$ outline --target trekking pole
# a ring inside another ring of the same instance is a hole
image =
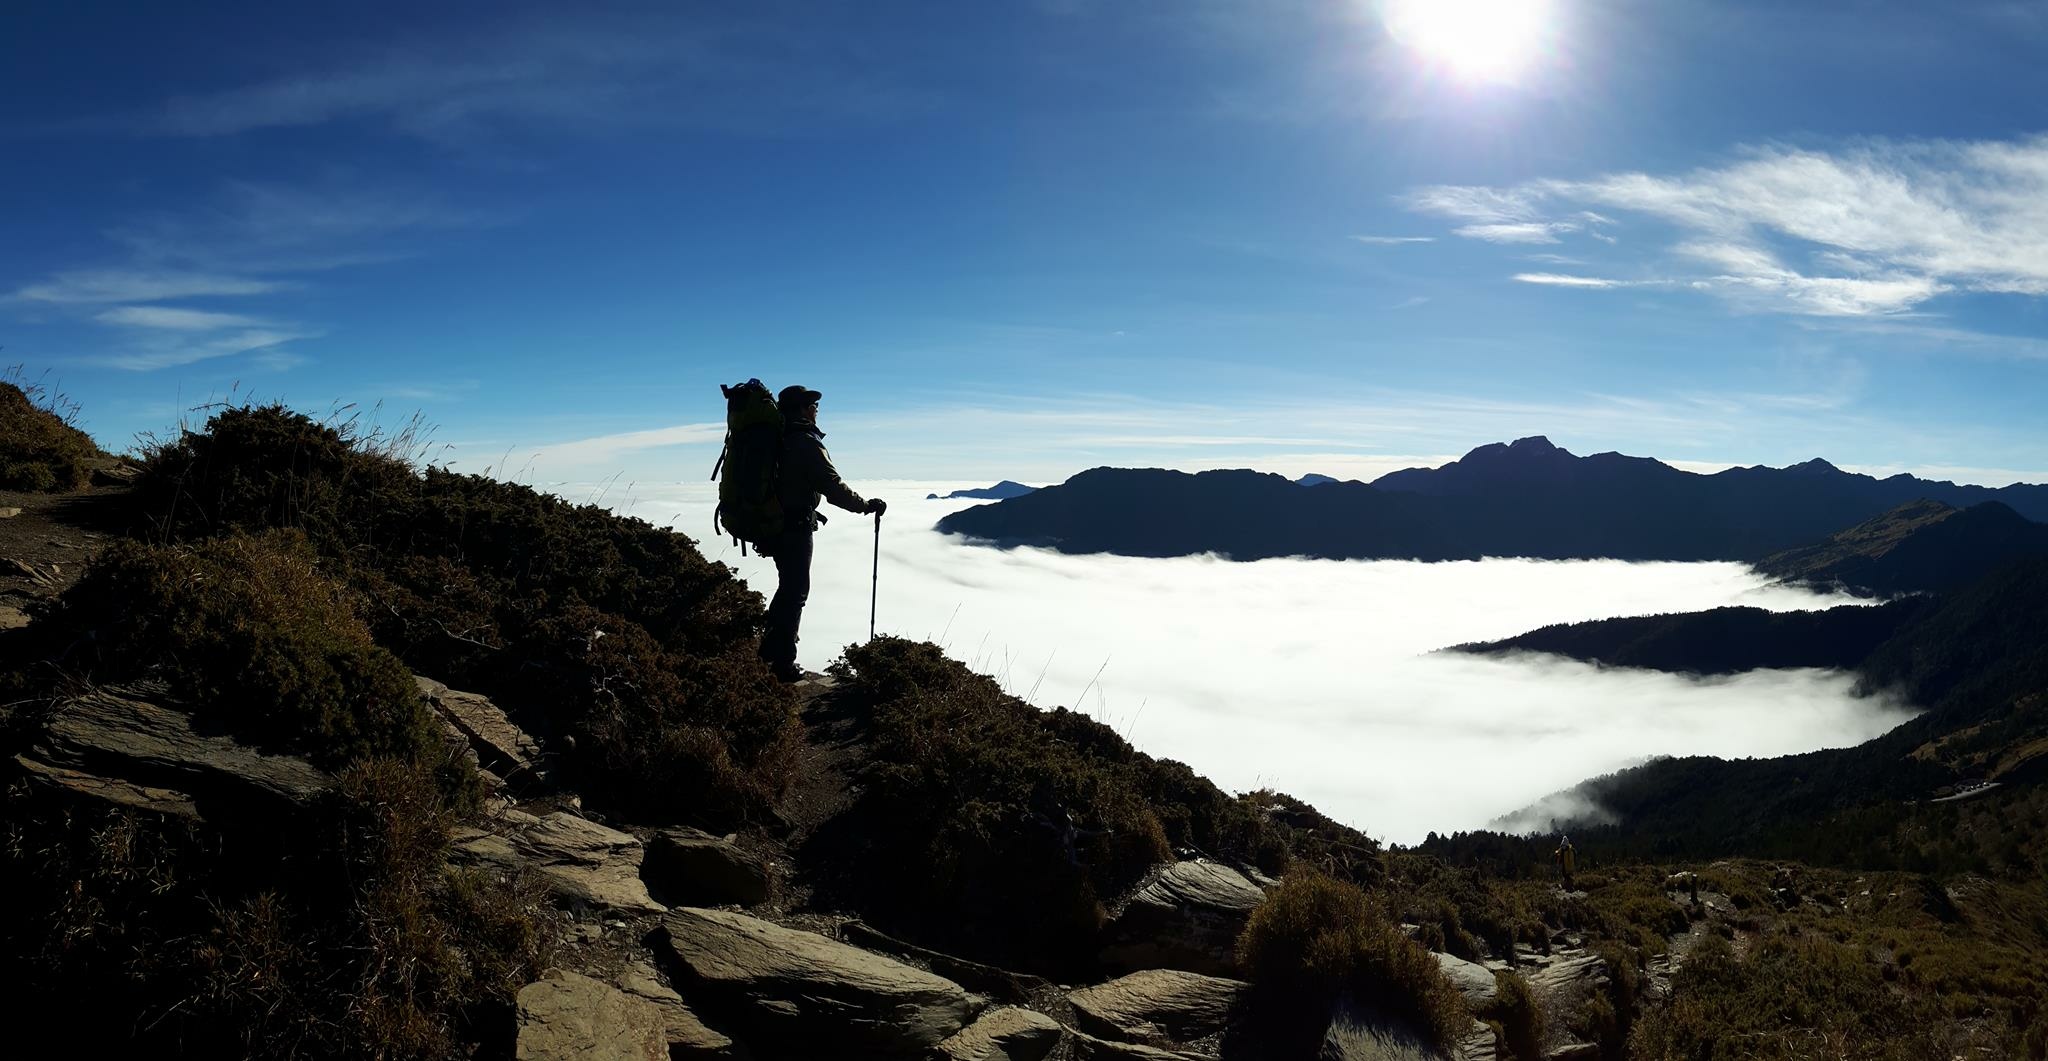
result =
[[[871,585],[871,608],[870,641],[875,638],[875,630],[876,604],[878,597],[879,556],[879,539],[882,514],[878,512],[875,517],[875,536],[873,577]]]

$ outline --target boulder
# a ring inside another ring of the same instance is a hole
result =
[[[18,607],[7,603],[0,603],[0,632],[23,628],[30,624],[30,617]]]
[[[542,751],[538,743],[513,722],[494,702],[480,694],[458,691],[430,678],[415,676],[419,688],[445,727],[462,738],[477,758],[478,765],[494,774],[517,791],[551,787],[542,765]]]
[[[1144,1043],[1193,1041],[1222,1031],[1249,985],[1244,982],[1177,970],[1145,970],[1069,994],[1081,1030],[1105,1038]]]
[[[1190,861],[1167,865],[1132,894],[1109,926],[1101,958],[1110,967],[1127,970],[1167,968],[1225,976],[1235,971],[1234,945],[1251,913],[1264,898],[1264,892],[1236,869],[1212,862]]]
[[[1498,995],[1497,983],[1493,972],[1482,965],[1440,952],[1431,952],[1445,975],[1459,990],[1470,1010],[1477,1011],[1489,1008],[1497,1003]]]
[[[951,980],[976,993],[1013,1004],[1025,1003],[1053,989],[1051,983],[1037,976],[1015,972],[930,949],[895,938],[855,919],[839,926],[839,937],[856,946],[909,959],[943,977]]]
[[[558,971],[521,989],[516,996],[517,1029],[515,1055],[518,1061],[667,1061],[669,1054],[663,1013],[658,1006],[579,973]]]
[[[1068,1035],[1073,1044],[1072,1057],[1077,1061],[1214,1061],[1199,1054],[1178,1052],[1137,1044],[1105,1040],[1077,1031]]]
[[[729,1020],[749,1043],[801,1056],[920,1058],[967,1025],[974,1008],[961,986],[918,969],[809,932],[798,931],[738,913],[700,908],[677,908],[663,921],[661,947],[675,962],[692,995],[715,1016]]]
[[[19,760],[37,780],[75,793],[135,807],[179,814],[287,815],[308,805],[331,785],[332,776],[302,759],[264,753],[224,735],[201,734],[188,713],[101,689],[66,702],[56,709],[29,755]]]
[[[660,831],[649,843],[642,873],[651,890],[673,905],[754,905],[768,900],[774,892],[774,879],[766,863],[725,839],[695,829],[677,828]]]
[[[635,837],[562,811],[539,817],[509,809],[487,822],[492,829],[458,828],[449,848],[451,863],[509,871],[524,867],[536,873],[559,902],[569,905],[585,905],[630,917],[664,912],[665,908],[649,895],[639,873],[644,851]]]
[[[971,1025],[938,1044],[939,1055],[949,1061],[1040,1061],[1056,1047],[1064,1033],[1061,1025],[1053,1019],[1035,1011],[1014,1007],[1003,1007],[985,1013]]]
[[[627,964],[615,980],[616,986],[629,994],[656,1005],[663,1012],[669,1056],[673,1061],[688,1059],[720,1059],[724,1061],[746,1061],[750,1056],[744,1047],[722,1033],[705,1025],[677,992],[660,981],[653,968],[641,961]]]
[[[0,507],[0,519],[11,519],[19,516],[22,511],[19,507]]]

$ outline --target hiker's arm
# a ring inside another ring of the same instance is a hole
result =
[[[847,486],[834,466],[828,453],[822,444],[804,448],[810,450],[808,473],[811,487],[816,490],[833,505],[849,512],[864,513],[870,510],[870,503]]]

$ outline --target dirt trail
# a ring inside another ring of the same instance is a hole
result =
[[[75,582],[89,557],[111,537],[119,536],[125,515],[126,486],[98,486],[67,494],[46,494],[0,491],[0,512],[20,510],[0,520],[0,630],[19,624],[21,614],[31,602],[53,596]]]

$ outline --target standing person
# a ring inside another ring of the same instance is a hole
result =
[[[1564,835],[1554,853],[1554,858],[1560,870],[1564,892],[1573,892],[1573,877],[1575,869],[1575,850],[1568,835]]]
[[[793,385],[779,392],[777,402],[784,424],[778,487],[786,529],[768,552],[775,562],[779,582],[769,607],[759,653],[781,681],[796,682],[804,676],[796,661],[799,625],[809,592],[814,533],[824,518],[817,511],[822,499],[856,514],[882,514],[887,506],[881,499],[866,500],[849,488],[837,472],[822,442],[825,433],[816,424],[820,392]]]

